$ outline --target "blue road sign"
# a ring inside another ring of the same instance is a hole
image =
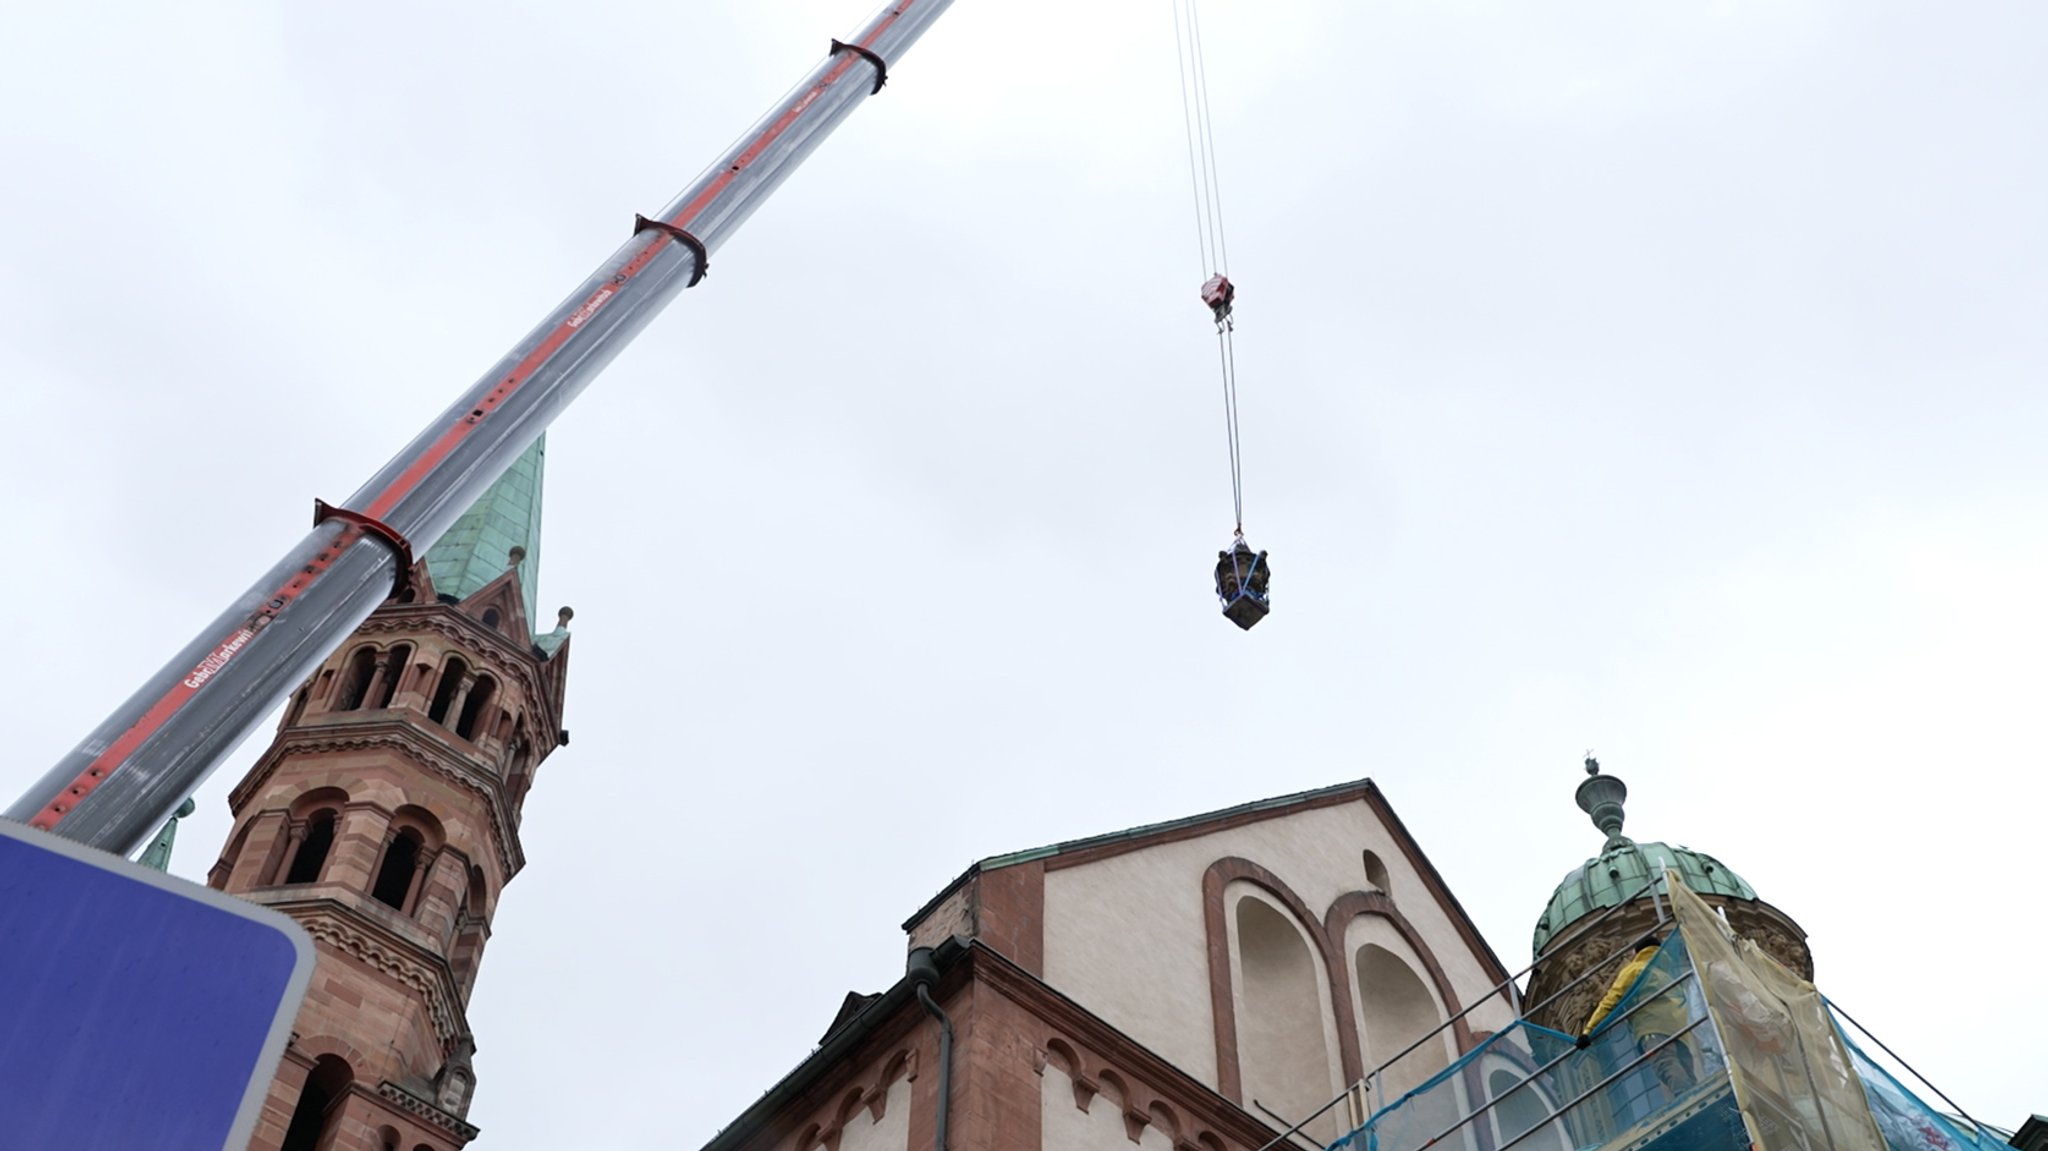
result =
[[[0,1151],[241,1151],[252,1132],[311,974],[314,953],[309,936],[286,916],[0,818]]]

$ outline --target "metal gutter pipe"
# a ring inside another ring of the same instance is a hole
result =
[[[952,1021],[931,997],[928,989],[938,983],[940,973],[930,948],[918,948],[911,952],[907,962],[906,979],[913,984],[919,1004],[940,1023],[938,1098],[935,1126],[935,1151],[946,1151],[949,1125],[951,1093],[952,1052],[954,1033]]]

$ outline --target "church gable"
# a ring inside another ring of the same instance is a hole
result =
[[[523,646],[531,643],[533,634],[524,604],[524,596],[516,565],[509,568],[458,604],[459,610],[480,622],[483,626]]]
[[[1360,782],[985,861],[910,923],[914,944],[934,934],[965,934],[997,949],[1079,1004],[1231,1099],[1263,1098],[1314,1111],[1363,1074],[1466,1007],[1484,1004],[1414,1060],[1419,1067],[1446,1065],[1478,1030],[1505,1025],[1513,1013],[1505,998],[1492,994],[1507,975],[1372,782]]]

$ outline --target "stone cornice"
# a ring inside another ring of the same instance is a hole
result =
[[[377,1095],[395,1107],[456,1137],[466,1144],[480,1134],[480,1129],[453,1115],[386,1079],[376,1089]]]
[[[497,853],[507,881],[522,869],[525,861],[516,825],[511,819],[512,801],[501,780],[464,759],[445,743],[431,738],[416,723],[398,719],[299,726],[286,729],[230,793],[231,810],[240,813],[285,760],[296,756],[347,751],[389,749],[405,756],[410,762],[476,795],[490,814]]]
[[[318,942],[324,943],[418,994],[445,1055],[453,1052],[458,1040],[470,1034],[466,1014],[452,970],[442,956],[392,932],[335,899],[265,902],[267,906],[290,915]]]

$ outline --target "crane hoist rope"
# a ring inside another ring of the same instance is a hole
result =
[[[1215,141],[1197,0],[1172,0],[1183,112],[1200,260],[1204,277],[1200,295],[1215,324],[1224,403],[1233,508],[1233,541],[1230,550],[1219,552],[1215,573],[1216,590],[1225,616],[1247,631],[1270,611],[1267,588],[1270,575],[1265,552],[1254,553],[1244,539],[1243,522],[1242,446],[1234,346],[1234,304],[1236,289],[1228,274],[1228,258]]]

